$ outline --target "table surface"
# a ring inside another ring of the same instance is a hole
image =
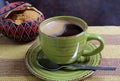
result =
[[[34,43],[39,40],[38,38],[35,40],[31,42],[23,44],[16,43],[13,41],[3,36],[4,37],[0,38],[0,81],[33,81],[44,81],[32,75],[27,69],[25,65],[25,55],[30,46]],[[87,78],[84,80],[82,81],[119,81],[120,79],[120,46],[120,26],[92,26],[88,28],[88,32],[93,33],[93,32],[98,34],[102,36],[104,38],[105,42],[105,47],[101,53],[102,55],[102,57],[100,65],[103,66],[113,66],[117,67],[117,70],[115,71],[95,71],[95,73],[91,76]]]

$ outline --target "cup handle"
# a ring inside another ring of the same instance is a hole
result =
[[[96,49],[92,50],[84,50],[82,56],[89,56],[94,55],[98,53],[103,50],[104,46],[104,42],[102,37],[96,34],[92,34],[88,33],[87,36],[87,42],[93,40],[97,40],[99,43],[99,45]]]

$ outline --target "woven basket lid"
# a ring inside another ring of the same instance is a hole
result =
[[[5,18],[6,14],[12,10],[18,10],[25,7],[30,6],[31,6],[31,4],[23,2],[14,2],[10,3],[7,1],[5,6],[4,7],[0,9],[0,18]]]

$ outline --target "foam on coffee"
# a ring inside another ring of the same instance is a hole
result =
[[[57,21],[52,21],[46,24],[45,26],[41,27],[41,31],[45,34],[50,35],[48,36],[61,37],[70,36],[78,34],[82,32],[83,30],[79,24],[65,20],[55,20]]]

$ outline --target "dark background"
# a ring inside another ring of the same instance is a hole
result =
[[[22,1],[31,3],[31,4],[42,12],[45,16],[45,18],[48,18],[54,16],[63,15],[67,15],[76,16],[81,18],[87,22],[89,26],[90,25],[94,26],[97,25],[95,26],[102,25],[100,26],[105,25],[119,25],[120,27],[120,0],[6,0],[10,2],[18,1]],[[4,1],[0,0],[0,6],[1,8],[4,4]]]

